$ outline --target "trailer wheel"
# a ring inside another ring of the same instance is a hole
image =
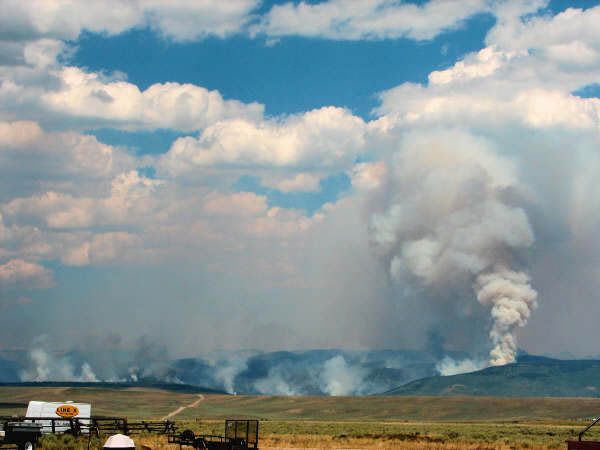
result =
[[[193,441],[195,438],[195,434],[192,430],[186,429],[181,433],[181,437],[185,440],[189,440]]]
[[[26,441],[26,442],[20,444],[18,448],[20,449],[18,450],[35,450],[35,443],[30,441]]]

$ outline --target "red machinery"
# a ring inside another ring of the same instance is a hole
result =
[[[583,436],[586,432],[600,421],[600,417],[598,417],[587,427],[583,431],[579,433],[577,441],[567,441],[568,446],[568,450],[600,450],[600,441],[584,441]]]

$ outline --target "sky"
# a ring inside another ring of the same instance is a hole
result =
[[[166,346],[172,356],[188,356],[219,349],[424,348],[431,333],[441,336],[447,350],[461,351],[492,366],[513,361],[518,350],[557,356],[596,356],[600,251],[600,194],[596,178],[600,171],[600,2],[528,0],[321,1],[193,0],[28,1],[0,0],[0,349],[29,349],[42,337],[54,349],[128,347],[143,335]]]

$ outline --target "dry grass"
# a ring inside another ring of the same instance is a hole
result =
[[[331,436],[313,435],[271,435],[261,439],[260,444],[260,450],[283,450],[332,449],[345,450],[349,449],[366,450],[384,450],[388,449],[401,450],[549,450],[564,449],[566,445],[556,446],[541,445],[524,443],[514,444],[502,442],[484,443],[479,442],[443,441],[433,438],[423,437],[404,440],[397,438],[382,439],[364,438],[355,438],[339,439]],[[172,450],[178,450],[177,446],[167,444],[165,439],[161,437],[145,437],[136,439],[137,447],[145,446],[153,450],[159,449]]]
[[[328,426],[331,434],[285,433],[261,432],[259,446],[261,450],[280,449],[333,449],[382,450],[387,449],[410,450],[557,450],[566,448],[564,441],[573,434],[570,426],[535,424],[514,424],[510,425],[494,424],[431,424],[427,423],[387,424],[389,432],[380,433],[376,432],[382,424],[372,423],[374,433],[368,434],[352,433],[351,424],[345,423],[339,428],[340,424],[322,423],[319,432]],[[77,440],[69,436],[45,436],[40,449],[49,450],[83,450],[87,448],[87,439],[82,438]],[[139,449],[153,449],[177,450],[178,446],[168,444],[166,436],[146,435],[133,437]],[[189,423],[184,425],[200,433],[215,429],[212,424],[201,423]],[[93,440],[90,449],[100,449],[106,437],[100,440]],[[287,424],[279,423],[279,428],[284,429]],[[317,423],[307,423],[307,428]],[[294,429],[297,424],[293,424],[289,427]],[[338,432],[344,429],[348,434]]]
[[[262,450],[278,449],[453,450],[565,450],[565,440],[575,437],[590,417],[600,413],[600,399],[557,398],[415,397],[365,397],[361,398],[238,396],[207,395],[195,407],[183,410],[175,419],[181,430],[188,428],[200,434],[222,434],[224,417],[248,417],[261,419],[260,446]],[[188,405],[199,398],[193,394],[170,392],[152,389],[0,387],[0,402],[25,402],[30,399],[92,402],[95,414],[126,416],[131,420],[161,417],[183,405]],[[43,437],[41,448],[47,450],[83,450],[87,448],[87,440],[60,436]],[[165,436],[133,436],[139,448],[176,450],[179,446],[169,445]],[[106,436],[101,440],[95,440],[89,448],[100,449]],[[10,414],[24,414],[24,408],[15,408]],[[600,433],[589,437],[600,439]]]

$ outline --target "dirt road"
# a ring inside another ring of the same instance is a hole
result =
[[[202,394],[198,394],[198,399],[191,403],[187,405],[181,406],[176,409],[160,419],[162,420],[166,420],[170,419],[179,414],[186,409],[191,408],[197,407],[199,403],[204,400],[204,396]]]

